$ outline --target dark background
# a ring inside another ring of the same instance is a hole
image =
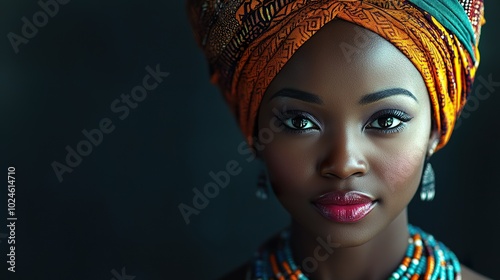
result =
[[[8,166],[16,167],[16,273],[6,273],[7,238],[1,233],[6,233],[6,181],[1,182],[0,279],[133,279],[139,280],[158,279],[214,279],[248,259],[260,243],[288,223],[289,218],[274,197],[267,201],[259,201],[254,195],[257,175],[261,167],[257,161],[247,162],[246,156],[238,153],[237,146],[244,140],[217,89],[209,83],[206,63],[192,36],[182,1],[92,1],[72,0],[58,10],[27,44],[21,44],[17,55],[7,37],[10,31],[21,36],[24,16],[32,22],[34,14],[42,9],[36,1],[2,0],[0,6],[0,113],[1,121],[0,172],[5,181]],[[429,231],[455,251],[462,262],[490,277],[499,279],[499,248],[500,148],[497,138],[500,85],[488,89],[483,87],[481,101],[467,106],[467,115],[447,146],[432,159],[437,178],[437,198],[429,204],[415,200],[410,206],[410,221]],[[231,159],[237,161],[242,169],[241,175],[231,177],[229,185],[186,225],[178,209],[180,202],[192,206],[193,188],[201,189],[212,180],[208,173],[223,170]],[[500,26],[498,1],[486,1],[486,23],[481,41],[482,61],[477,75],[500,82],[497,36]],[[81,131],[96,129],[103,118],[109,118],[115,127],[78,165],[59,182],[51,165],[54,161],[65,163],[67,145],[74,149],[85,137]],[[109,108],[113,101],[142,83],[148,65],[154,67],[171,74],[122,120]]]

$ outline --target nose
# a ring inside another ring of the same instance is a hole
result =
[[[362,135],[344,130],[344,132],[339,133],[338,131],[333,135],[325,139],[324,152],[321,157],[319,163],[319,169],[321,176],[328,178],[336,177],[343,180],[353,176],[361,176],[368,172],[368,164],[363,153],[362,142]]]

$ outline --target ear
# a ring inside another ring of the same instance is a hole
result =
[[[440,139],[440,135],[437,129],[433,129],[431,132],[429,139],[427,150],[427,158],[431,157],[434,153],[438,144],[439,144]]]

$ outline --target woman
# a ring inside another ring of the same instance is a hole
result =
[[[456,120],[470,92],[479,61],[478,45],[481,26],[484,22],[482,1],[449,0],[429,1],[403,1],[387,0],[301,1],[273,0],[267,1],[188,1],[188,9],[197,40],[204,51],[210,66],[212,82],[218,85],[235,115],[253,153],[266,164],[269,181],[276,196],[293,219],[290,227],[261,246],[254,259],[228,275],[224,279],[420,279],[488,279],[461,264],[450,249],[419,228],[408,223],[407,206],[417,191],[423,200],[431,200],[434,195],[433,171],[428,159],[448,142]]]

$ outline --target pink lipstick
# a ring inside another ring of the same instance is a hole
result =
[[[375,206],[376,202],[371,196],[357,191],[352,191],[348,192],[333,192],[327,193],[314,200],[313,204],[318,211],[326,218],[335,222],[346,223],[353,223],[358,221],[365,217]]]

